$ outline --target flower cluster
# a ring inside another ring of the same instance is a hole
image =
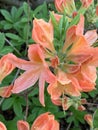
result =
[[[63,108],[63,110],[67,110],[72,105],[81,110],[86,109],[82,105],[83,103],[81,97],[81,92],[89,92],[95,89],[97,75],[96,72],[96,67],[98,67],[98,47],[93,46],[96,41],[98,37],[96,30],[90,30],[84,33],[84,17],[81,13],[77,24],[72,26],[66,25],[69,20],[67,21],[66,15],[63,15],[64,11],[67,13],[68,11],[74,17],[79,14],[74,15],[76,10],[74,0],[55,0],[55,4],[56,8],[61,14],[51,12],[51,16],[48,22],[42,19],[34,19],[33,22],[32,37],[35,43],[28,46],[28,60],[26,60],[16,57],[14,54],[10,53],[4,56],[0,60],[0,82],[17,67],[25,72],[17,78],[14,83],[8,86],[0,88],[0,96],[5,97],[9,97],[13,93],[19,93],[31,87],[38,81],[39,87],[39,99],[41,104],[45,107],[44,94],[45,82],[49,83],[48,84],[47,90],[51,97],[51,101],[56,105],[61,105]],[[37,119],[32,126],[31,130],[58,130],[59,128],[58,122],[54,120],[54,116],[48,113],[44,113],[46,114],[41,115]],[[19,121],[17,125],[19,130],[24,129],[29,130],[29,125],[23,121]],[[92,0],[81,0],[83,7],[88,8],[92,2]],[[5,126],[1,124],[2,130],[6,130]],[[98,12],[96,7],[96,13]],[[67,14],[67,18],[68,16],[70,14]]]
[[[59,130],[59,123],[55,120],[53,115],[52,115],[47,112],[48,113],[41,114],[34,122],[31,127],[31,129],[30,128],[29,124],[27,124],[29,123],[23,120],[19,120],[17,123],[17,129],[19,130]],[[0,123],[0,130],[7,130],[6,126],[1,122]]]

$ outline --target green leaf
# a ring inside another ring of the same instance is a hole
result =
[[[4,45],[5,43],[5,37],[4,33],[0,33],[0,48],[1,50]]]
[[[34,95],[38,95],[38,91],[39,91],[37,87],[32,91],[31,92],[29,95],[31,97],[36,96]]]
[[[23,12],[23,7],[21,7],[17,10],[16,17],[17,21],[18,19],[22,14]],[[19,18],[19,20],[20,20],[20,19]]]
[[[11,16],[9,12],[3,9],[1,9],[1,13],[7,21],[11,22],[12,23],[13,22]]]
[[[43,5],[41,5],[39,6],[34,10],[34,14],[33,14],[35,18],[37,14],[43,9]]]
[[[42,106],[41,103],[40,103],[38,98],[34,97],[32,99],[33,103],[37,106]]]
[[[11,29],[12,28],[12,24],[11,23],[7,23],[4,25],[4,29],[7,30]]]
[[[1,51],[0,49],[0,55],[4,55],[12,52],[13,50],[13,48],[9,46],[5,46]]]
[[[6,36],[14,40],[19,40],[20,38],[18,35],[10,33],[6,33]]]
[[[7,130],[17,130],[17,122],[13,120],[8,121],[6,122]]]
[[[78,11],[78,15],[75,17],[74,18],[69,25],[69,27],[77,24],[80,18],[80,15],[85,13],[86,9],[85,8],[82,8]]]
[[[13,108],[16,115],[19,117],[23,116],[22,113],[22,109],[21,102],[20,102],[17,100],[16,99],[13,105]]]
[[[48,14],[48,10],[46,2],[44,2],[43,7],[42,9],[44,10],[42,10],[43,18],[47,18]]]
[[[36,113],[32,113],[34,114],[30,114],[27,119],[28,122],[33,122],[36,118],[36,116],[37,118]]]
[[[26,15],[28,17],[29,8],[30,8],[28,4],[25,2],[23,4],[23,8]]]
[[[11,10],[11,13],[13,21],[16,21],[16,18],[17,8],[13,6]]]
[[[93,118],[93,122],[94,128],[98,128],[98,108],[94,113]]]
[[[66,117],[66,113],[62,111],[55,113],[56,118],[62,118]]]
[[[11,97],[9,98],[4,100],[3,104],[2,105],[2,110],[7,110],[7,109],[11,108],[11,107],[13,104],[15,99]]]
[[[5,120],[4,116],[0,114],[0,121],[5,122]]]

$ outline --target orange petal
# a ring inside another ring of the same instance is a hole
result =
[[[7,130],[6,126],[1,122],[0,123],[0,130]]]
[[[70,47],[73,43],[74,45],[77,40],[78,40],[78,36],[82,36],[83,35],[84,27],[84,16],[81,15],[80,18],[80,20],[78,24],[76,25],[74,25],[67,30],[65,43],[64,44],[63,51],[67,50],[69,46]]]
[[[33,24],[32,37],[35,42],[41,45],[46,48],[47,48],[52,51],[54,51],[53,40],[53,27],[51,23],[48,23],[43,20],[44,19],[41,19],[37,20],[39,19],[34,19],[33,22]]]
[[[68,78],[65,72],[64,72],[60,70],[59,69],[57,77],[58,81],[59,82],[63,85],[68,84],[72,81],[69,79]]]
[[[82,89],[82,91],[87,92],[91,91],[95,89],[95,82],[97,77],[96,72],[96,68],[94,66],[90,66],[86,65],[88,66],[82,66],[81,71],[82,76],[79,80],[79,83]]]
[[[54,116],[49,114],[49,112],[46,113],[42,114],[34,121],[34,122],[31,128],[31,130],[59,130],[59,124],[54,118]]]
[[[86,52],[90,54],[91,55],[89,52],[90,47],[84,36],[80,36],[78,40],[77,39],[77,43],[76,41],[72,46],[72,47],[68,53],[68,55],[78,55],[81,54],[79,55],[86,54]],[[88,50],[88,51],[87,52],[87,50]]]
[[[18,93],[23,91],[30,87],[36,83],[39,77],[40,73],[40,71],[38,70],[33,71],[35,70],[29,70],[25,72],[21,75],[21,76],[16,79],[12,90],[12,93]]]
[[[80,96],[81,94],[80,93],[82,89],[81,89],[77,79],[72,76],[71,79],[70,77],[71,83],[66,85],[65,86],[65,92],[67,95],[74,96]]]
[[[39,98],[42,105],[45,106],[44,101],[44,93],[45,81],[49,83],[51,83],[55,81],[57,79],[55,77],[48,68],[43,68],[43,70],[41,72],[39,79]]]
[[[57,100],[55,99],[57,99],[61,96],[64,91],[65,87],[61,85],[61,84],[56,81],[57,82],[55,82],[51,84],[50,83],[47,89],[48,93],[51,95],[51,99]]]
[[[39,80],[39,99],[42,105],[45,106],[44,99],[44,91],[45,83],[45,79],[43,74],[41,74]]]
[[[13,87],[13,85],[9,85],[11,86],[1,87],[0,88],[0,96],[2,97],[6,97],[6,98],[10,96],[12,93],[11,91]]]
[[[60,98],[56,99],[51,99],[52,103],[58,106],[61,106],[62,104],[62,102]]]
[[[8,62],[9,62],[16,67],[22,69],[23,70],[27,70],[31,68],[32,66],[36,67],[36,65],[32,64],[32,62],[24,60],[20,58],[17,58],[14,54],[10,53],[10,55],[9,53],[7,58]]]
[[[90,46],[94,44],[98,37],[96,30],[94,30],[86,32],[85,37]]]
[[[17,123],[17,126],[18,130],[30,130],[30,128],[28,122],[21,120],[20,119]]]
[[[10,56],[10,54],[8,54],[4,56],[0,59],[0,81],[1,83],[3,79],[12,72],[15,67],[8,59]]]
[[[71,27],[67,30],[66,34],[66,38],[63,48],[63,52],[65,52],[70,45],[71,47],[71,44],[75,42],[77,38],[76,35],[76,30],[77,26],[75,25]]]
[[[29,59],[34,63],[39,63],[39,64],[43,62],[44,62],[44,58],[45,58],[43,53],[39,45],[37,44],[31,44],[33,45],[29,45],[28,54]]]
[[[80,15],[80,19],[78,25],[77,23],[76,35],[81,35],[79,36],[83,35],[84,29],[84,16],[82,15]]]

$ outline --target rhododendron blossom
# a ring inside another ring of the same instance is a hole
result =
[[[14,64],[15,62],[15,65],[19,68],[24,69],[22,70],[26,70],[20,77],[16,79],[12,90],[13,93],[18,93],[30,87],[36,83],[39,78],[39,97],[40,101],[44,107],[45,103],[44,105],[44,91],[45,81],[49,83],[53,82],[55,80],[55,76],[53,75],[49,69],[49,68],[47,64],[44,59],[44,55],[40,47],[40,45],[36,44],[32,44],[34,45],[30,45],[28,51],[28,56],[30,61],[24,61],[24,63],[22,63],[21,59],[17,58],[14,58],[10,59],[12,58],[8,59]],[[19,60],[21,63],[21,64],[18,62]],[[25,63],[26,62],[28,63]]]
[[[17,123],[17,126],[18,130],[55,130],[59,130],[59,123],[55,120],[53,115],[48,112],[46,113],[44,113],[37,117],[37,118],[34,122],[31,127],[31,129],[30,128],[29,124],[25,121],[21,120],[20,119]]]
[[[88,105],[90,104],[85,100],[87,99],[82,99],[85,93],[90,92],[96,89],[97,69],[98,65],[98,34],[97,29],[89,30],[84,25],[88,26],[88,20],[85,25],[85,17],[83,15],[91,4],[94,4],[89,9],[93,9],[95,3],[96,9],[92,11],[93,16],[92,18],[94,22],[93,25],[97,28],[97,22],[94,21],[98,18],[93,18],[98,16],[98,5],[91,0],[80,0],[79,6],[75,5],[75,0],[55,0],[54,4],[58,13],[55,13],[53,10],[46,18],[43,16],[45,20],[39,17],[40,15],[40,11],[43,12],[42,7],[46,7],[45,10],[49,9],[46,4],[37,8],[37,9],[33,11],[35,14],[31,15],[32,11],[26,12],[24,11],[28,7],[25,3],[18,13],[20,13],[19,18],[25,12],[26,15],[30,12],[30,20],[29,16],[25,23],[28,23],[23,33],[25,37],[25,31],[29,26],[32,15],[33,21],[33,26],[31,34],[33,44],[31,44],[31,38],[29,41],[29,30],[27,30],[26,44],[24,46],[24,38],[22,41],[22,34],[21,37],[17,37],[18,32],[21,28],[16,29],[16,23],[14,28],[17,31],[15,35],[9,33],[5,33],[3,39],[1,39],[2,44],[1,47],[6,44],[4,41],[7,42],[6,37],[11,38],[16,41],[18,38],[20,45],[12,44],[9,41],[9,46],[13,47],[13,53],[9,53],[4,56],[1,52],[2,57],[0,57],[0,93],[1,99],[0,104],[1,106],[3,100],[11,96],[10,100],[6,101],[3,107],[0,108],[6,110],[12,106],[11,111],[13,107],[14,116],[20,116],[17,118],[13,118],[13,122],[17,121],[17,130],[60,130],[58,120],[63,117],[61,111],[58,115],[58,112],[62,110],[65,111],[69,109],[70,107],[74,107],[75,109],[71,108],[71,112],[67,116],[71,114],[74,116],[76,110],[82,111],[86,109],[85,104]],[[93,115],[88,114],[84,116],[84,118],[90,126],[92,130],[97,129],[93,127]],[[0,130],[7,130],[6,126],[9,127],[10,121],[8,123],[4,125],[3,122],[0,122]],[[1,10],[1,13],[7,21],[13,21],[6,17],[7,11]],[[24,92],[20,95],[23,97],[19,99],[15,94],[22,93],[20,92]],[[13,15],[13,11],[16,12],[17,8],[12,8],[11,15]],[[73,123],[66,128],[70,129],[70,126],[76,125],[72,118]],[[36,102],[39,95],[39,100],[42,106],[40,106],[39,102]],[[27,102],[21,103],[18,101],[24,101],[24,97]],[[8,84],[5,78],[9,75],[8,79]],[[6,119],[4,114],[4,122],[6,123]],[[17,48],[19,47],[19,52],[23,53],[18,53]],[[35,87],[39,87],[39,92],[37,88],[36,90]],[[23,57],[18,57],[18,54],[19,54]],[[18,114],[18,109],[22,109],[20,111]],[[3,26],[7,30],[7,26]],[[7,105],[11,101],[11,104],[7,106]],[[93,105],[97,105],[95,101]],[[46,103],[49,107],[45,107]],[[61,106],[59,110],[57,106]],[[82,112],[81,119],[84,114]],[[5,22],[2,22],[2,27]],[[23,111],[22,115],[19,113]],[[52,114],[50,113],[55,113],[55,116]],[[22,27],[26,24],[23,23]],[[32,102],[35,103],[31,106]],[[91,25],[90,28],[94,28]],[[2,36],[0,32],[0,38]],[[10,76],[11,72],[13,76]],[[93,95],[91,92],[91,98]],[[32,95],[33,99],[30,99]],[[89,10],[87,12],[89,15]],[[45,16],[47,13],[45,11]],[[38,18],[33,18],[36,16]],[[47,91],[49,93],[44,93]],[[35,108],[32,110],[33,106]],[[25,116],[22,116],[24,114],[25,112]],[[37,114],[39,116],[36,118]],[[55,117],[58,119],[56,121]],[[24,47],[25,49],[25,54],[24,51]],[[5,82],[2,81],[5,79]],[[18,107],[18,102],[19,104],[19,108]],[[20,54],[24,54],[23,56]],[[77,111],[77,115],[79,114]]]

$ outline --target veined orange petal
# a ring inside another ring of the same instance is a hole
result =
[[[30,87],[36,83],[38,79],[40,74],[40,70],[34,70],[36,71],[32,70],[29,70],[25,72],[19,77],[15,80],[14,85],[12,91],[12,93],[18,93],[23,91]]]
[[[44,68],[41,73],[39,79],[39,99],[42,105],[45,106],[44,99],[44,93],[45,81],[49,83],[51,83],[55,81],[56,79],[54,75],[53,75],[49,69],[50,68]]]
[[[85,53],[84,54],[76,54],[76,55],[73,54],[73,55],[70,55],[67,58],[68,61],[73,61],[74,63],[76,63],[73,67],[74,70],[74,67],[76,66],[77,68],[78,69],[80,67],[79,65],[81,65],[81,63],[83,63],[89,60],[90,59],[92,58],[93,55],[92,54],[90,55],[90,54],[85,54]],[[78,64],[80,64],[78,65]]]
[[[85,37],[90,46],[93,45],[96,40],[97,40],[98,36],[96,30],[92,30],[87,32],[86,31]]]
[[[0,130],[7,130],[6,126],[0,121]]]
[[[31,63],[30,61],[27,61],[17,57],[13,54],[11,53],[9,53],[7,58],[8,62],[15,66],[15,67],[19,68],[23,70],[27,70],[31,68],[32,68],[33,65],[36,69],[36,65]]]
[[[44,19],[41,19],[37,20],[39,19],[34,19],[33,22],[33,24],[32,37],[35,42],[52,51],[54,51],[55,50],[53,44],[53,26],[49,21],[48,23],[43,20]]]
[[[2,97],[6,97],[6,98],[10,96],[12,93],[11,91],[13,87],[13,85],[9,85],[11,86],[1,87],[0,88],[0,96]]]
[[[30,130],[30,126],[29,126],[28,122],[21,120],[20,119],[17,123],[17,126],[18,130]]]
[[[44,99],[44,91],[45,83],[45,79],[43,73],[41,73],[39,80],[39,99],[42,105],[45,106]]]

